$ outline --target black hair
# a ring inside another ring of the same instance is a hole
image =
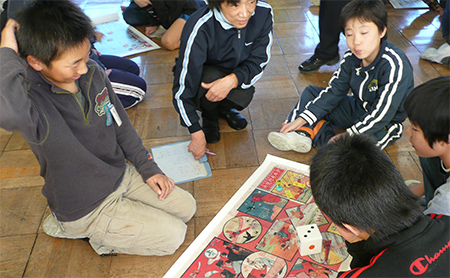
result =
[[[450,76],[443,76],[428,81],[413,89],[409,95],[406,98],[404,105],[405,110],[411,123],[418,126],[422,129],[424,136],[428,141],[429,146],[432,147],[436,141],[443,141],[449,144],[450,126]]]
[[[57,59],[67,50],[80,46],[88,38],[94,37],[94,29],[90,20],[77,5],[67,0],[55,0],[53,1],[34,1],[28,6],[18,12],[16,18],[20,25],[17,36],[19,51],[22,57],[33,56],[38,59],[49,67],[52,61]]]
[[[215,9],[219,11],[221,11],[221,3],[225,2],[228,3],[233,4],[231,5],[236,5],[242,1],[240,0],[208,0],[208,5],[211,10]],[[256,2],[259,0],[255,0]]]
[[[313,157],[310,169],[310,182],[313,196],[319,209],[337,225],[345,229],[343,224],[347,224],[366,232],[376,240],[384,239],[412,225],[423,212],[417,198],[405,184],[401,174],[388,156],[377,147],[375,141],[370,135],[345,136],[318,149],[317,154]]]
[[[348,21],[355,18],[360,20],[364,22],[373,22],[377,27],[380,33],[387,27],[388,20],[388,16],[386,8],[386,4],[381,0],[354,0],[345,5],[341,11],[339,23],[345,36],[345,27]],[[387,39],[387,31],[386,33],[382,39]]]

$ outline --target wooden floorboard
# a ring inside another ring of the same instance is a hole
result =
[[[161,277],[214,216],[262,162],[267,153],[307,164],[316,152],[314,148],[310,153],[302,155],[294,152],[282,152],[271,147],[267,140],[267,133],[276,131],[305,88],[310,85],[325,86],[337,66],[325,66],[316,74],[298,74],[298,64],[311,56],[318,41],[318,7],[312,7],[307,0],[269,0],[275,11],[275,38],[272,50],[272,58],[263,77],[256,85],[254,100],[242,113],[249,121],[248,128],[239,132],[228,127],[225,121],[220,121],[222,140],[218,143],[207,146],[218,156],[208,158],[214,173],[210,178],[180,185],[193,194],[197,201],[198,210],[195,216],[188,224],[188,230],[184,244],[174,255],[161,257],[145,257],[121,255],[109,257],[100,257],[90,247],[86,241],[51,238],[42,231],[41,223],[50,212],[40,191],[44,181],[39,175],[39,165],[22,136],[16,132],[0,131],[0,277]],[[188,131],[179,125],[179,117],[173,108],[171,99],[172,69],[177,52],[160,49],[131,58],[141,67],[141,76],[148,82],[148,92],[143,102],[127,111],[131,121],[142,138],[147,148],[168,143],[190,139]],[[414,68],[414,79],[416,85],[442,75],[450,75],[448,67],[419,59],[420,52],[429,47],[438,47],[444,42],[439,31],[439,19],[435,13],[424,10],[395,10],[388,4],[389,22],[388,39],[400,47],[408,56]],[[405,133],[400,140],[385,150],[405,178],[422,180],[418,159]],[[96,0],[78,0],[83,6],[92,8]],[[341,56],[347,48],[342,35],[339,49]],[[410,124],[406,120],[405,130]]]

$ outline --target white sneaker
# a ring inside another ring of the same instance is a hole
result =
[[[450,45],[446,43],[442,44],[438,49],[433,48],[429,48],[425,50],[420,54],[420,58],[423,59],[438,63],[442,63],[443,59],[450,56]]]
[[[312,139],[307,136],[303,134],[300,134],[296,132],[289,132],[285,134],[278,132],[270,132],[268,136],[268,140],[272,146],[279,150],[284,151],[288,151],[292,150],[301,153],[306,153],[310,151],[312,147]]]
[[[421,181],[415,180],[405,180],[405,185],[409,187],[414,186],[414,185],[422,183]]]

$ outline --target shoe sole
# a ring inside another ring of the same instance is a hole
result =
[[[236,127],[231,125],[227,122],[229,126],[233,129],[238,131],[242,130],[246,128],[248,124],[248,121],[244,127]]]
[[[310,71],[304,70],[299,66],[298,68],[301,73],[314,73],[318,71],[323,65],[314,70],[308,70]],[[340,57],[338,55],[337,59],[329,61],[330,62],[323,64],[326,65],[331,66],[339,62],[340,61]]]
[[[290,138],[288,137],[284,134],[276,132],[271,132],[268,136],[268,140],[271,145],[275,148],[281,151],[290,151],[292,150],[301,153],[308,153],[311,149],[312,146],[311,141],[309,138]]]

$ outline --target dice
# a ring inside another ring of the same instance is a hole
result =
[[[297,226],[296,225],[296,229],[299,240],[300,245],[299,247],[301,256],[311,255],[322,252],[322,243],[323,239],[318,227],[316,224],[307,224],[309,225]]]

